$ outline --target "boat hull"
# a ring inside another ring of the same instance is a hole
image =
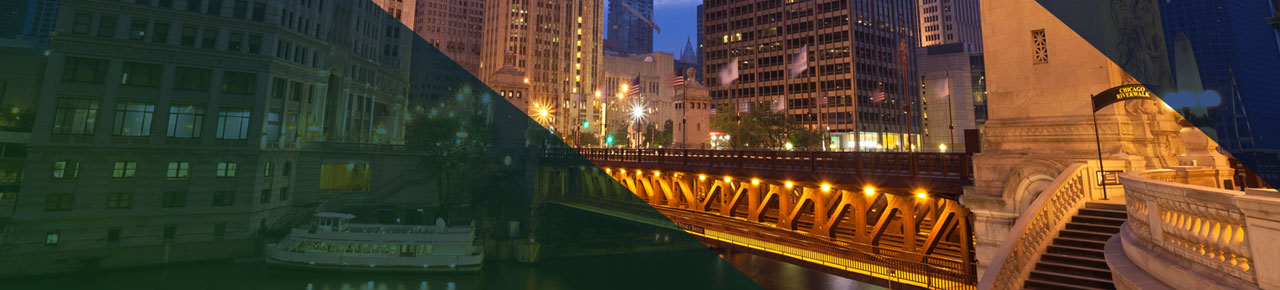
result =
[[[467,256],[434,256],[400,257],[348,255],[337,255],[326,253],[307,253],[287,252],[272,248],[268,248],[266,252],[266,261],[268,265],[304,269],[345,271],[390,272],[477,272],[482,268],[484,257],[483,253]]]

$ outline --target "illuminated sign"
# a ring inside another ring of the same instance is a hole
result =
[[[1132,85],[1125,85],[1112,88],[1093,96],[1093,110],[1096,112],[1114,103],[1132,100],[1142,100],[1155,98],[1154,94],[1143,85],[1134,84]]]

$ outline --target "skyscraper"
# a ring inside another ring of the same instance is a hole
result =
[[[981,24],[978,0],[919,0],[920,38],[920,46],[923,47],[942,44],[961,43],[974,46],[968,50],[982,52]]]
[[[830,134],[826,146],[844,150],[908,150],[906,132],[920,132],[917,75],[915,68],[915,47],[918,42],[917,2],[911,1],[854,2],[850,1],[788,3],[766,0],[741,1],[709,0],[704,3],[705,39],[704,56],[705,78],[713,102],[719,106],[740,107],[744,105],[774,109],[785,114],[789,122],[806,126]]]
[[[485,0],[421,0],[417,2],[413,30],[421,37],[447,55],[451,59],[471,74],[478,75],[480,62],[482,30]]]
[[[532,87],[532,96],[528,96],[532,108],[544,108],[547,113],[545,117],[534,118],[558,134],[581,127],[582,122],[599,122],[596,92],[601,89],[597,79],[602,53],[602,32],[603,0],[570,0],[545,2],[529,1],[488,1],[485,11],[496,12],[485,14],[480,74],[481,79],[488,83],[492,81],[493,75],[508,63],[525,74]]]
[[[653,51],[653,40],[654,30],[650,25],[653,18],[653,0],[609,0],[608,15],[608,24],[607,39],[616,43],[618,51],[623,54],[645,54]]]
[[[1184,36],[1190,44],[1202,84],[1204,90],[1216,92],[1221,100],[1213,127],[1220,145],[1233,152],[1243,149],[1264,148],[1280,148],[1280,138],[1254,138],[1266,132],[1279,132],[1280,126],[1263,120],[1280,120],[1280,113],[1273,110],[1246,110],[1254,108],[1280,108],[1280,93],[1274,89],[1274,84],[1280,82],[1280,50],[1277,46],[1276,31],[1268,26],[1267,18],[1276,15],[1270,1],[1242,1],[1211,0],[1207,1],[1158,1],[1168,55],[1177,55],[1175,40]],[[1172,63],[1174,74],[1195,73]],[[1178,75],[1176,79],[1183,80],[1186,76]]]

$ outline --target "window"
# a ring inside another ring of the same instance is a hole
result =
[[[187,11],[194,12],[199,12],[201,8],[202,1],[200,0],[187,0],[187,5],[186,7]]]
[[[243,0],[235,0],[233,7],[233,13],[232,17],[239,19],[247,19],[248,11],[248,2]]]
[[[213,232],[214,237],[219,238],[224,237],[226,233],[226,222],[219,222],[215,224],[214,229],[214,234]]]
[[[230,206],[234,204],[234,192],[230,191],[218,191],[214,193],[212,202],[212,206],[219,207]]]
[[[221,0],[208,0],[207,14],[218,16],[221,14],[222,2]]]
[[[169,122],[166,136],[174,138],[181,138],[196,139],[200,138],[204,116],[204,109],[202,106],[190,105],[176,105],[170,107]]]
[[[250,117],[250,111],[246,109],[223,108],[218,115],[218,124],[216,138],[227,140],[247,140],[247,134]]]
[[[169,162],[167,169],[166,178],[171,179],[189,179],[189,162]]]
[[[119,161],[114,163],[113,168],[112,177],[117,179],[134,178],[135,176],[137,167],[136,162],[132,161]]]
[[[292,162],[285,162],[283,167],[282,170],[282,176],[291,176]]]
[[[186,192],[164,192],[162,198],[162,208],[180,208],[185,206],[186,196]]]
[[[58,231],[49,231],[51,232],[47,232],[46,237],[44,243],[45,246],[57,246],[60,240],[60,232]]]
[[[212,70],[186,67],[177,67],[174,83],[174,89],[178,90],[197,91],[208,91],[210,86],[211,78],[211,71]]]
[[[159,43],[167,43],[169,34],[170,24],[167,22],[157,22],[153,24],[152,33],[152,42]]]
[[[118,102],[116,110],[113,134],[117,136],[150,136],[151,126],[154,109],[154,104],[137,102]]]
[[[196,35],[198,30],[197,26],[193,25],[183,25],[181,36],[180,45],[194,47],[196,44]]]
[[[114,37],[116,26],[118,19],[114,16],[101,16],[99,22],[98,32],[98,36],[105,37]]]
[[[68,211],[72,209],[74,198],[74,194],[49,194],[46,198],[45,212],[58,211]]]
[[[109,243],[118,243],[120,239],[121,232],[121,228],[117,227],[113,227],[108,230],[106,241]]]
[[[273,167],[273,163],[271,162],[266,162],[264,165],[264,177],[268,177],[272,176]]]
[[[134,40],[145,40],[146,32],[148,21],[144,19],[138,19],[134,18],[131,22],[129,33],[129,39]]]
[[[218,30],[213,28],[205,28],[202,35],[201,47],[207,49],[212,49],[216,47],[218,36]]]
[[[1033,42],[1033,53],[1034,55],[1033,64],[1043,64],[1048,63],[1047,41],[1045,31],[1044,29],[1040,29],[1031,31]]]
[[[163,240],[169,241],[170,240],[174,240],[176,236],[176,225],[167,225],[163,227],[162,236]]]
[[[151,87],[158,87],[161,81],[163,66],[156,64],[146,64],[142,63],[124,62],[121,80],[121,85]]]
[[[93,15],[89,13],[76,13],[73,24],[73,28],[72,33],[77,34],[89,34]]]
[[[253,3],[253,13],[252,20],[262,22],[265,18],[266,3]]]
[[[81,135],[92,135],[94,131],[96,116],[98,109],[98,101],[85,99],[59,99],[55,114],[53,133],[58,134]]]
[[[71,57],[67,57],[65,61],[62,79],[63,81],[74,82],[102,84],[104,82],[108,67],[108,60]]]
[[[265,203],[269,203],[271,200],[271,196],[272,190],[270,189],[265,189],[261,191],[260,196],[260,203],[265,204]]]
[[[279,200],[286,201],[289,199],[289,187],[281,187],[279,191]]]
[[[224,76],[222,86],[222,92],[225,94],[230,94],[253,95],[255,90],[257,75],[252,73],[234,72],[228,72],[224,72]]]
[[[54,163],[53,170],[52,174],[54,179],[73,179],[78,177],[78,172],[79,166],[78,161],[56,161]]]
[[[106,209],[127,209],[131,207],[132,193],[109,193],[108,195]]]
[[[243,43],[244,33],[242,32],[238,32],[232,31],[229,36],[227,50],[237,52],[241,51],[243,47]]]
[[[263,39],[262,35],[254,34],[250,34],[248,38],[248,48],[247,52],[251,54],[259,54],[261,51],[262,41]]]
[[[225,178],[236,177],[237,171],[238,163],[234,162],[219,162],[217,166],[216,176],[221,178]]]

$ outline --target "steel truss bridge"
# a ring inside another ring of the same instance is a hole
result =
[[[972,184],[970,154],[941,153],[818,152],[643,149],[556,148],[546,150],[538,188],[553,203],[645,223],[685,230],[706,242],[732,245],[825,267],[919,287],[950,289],[973,289],[976,282],[971,213],[956,200],[964,186]],[[598,167],[584,166],[583,157]],[[654,216],[654,208],[666,218]]]

